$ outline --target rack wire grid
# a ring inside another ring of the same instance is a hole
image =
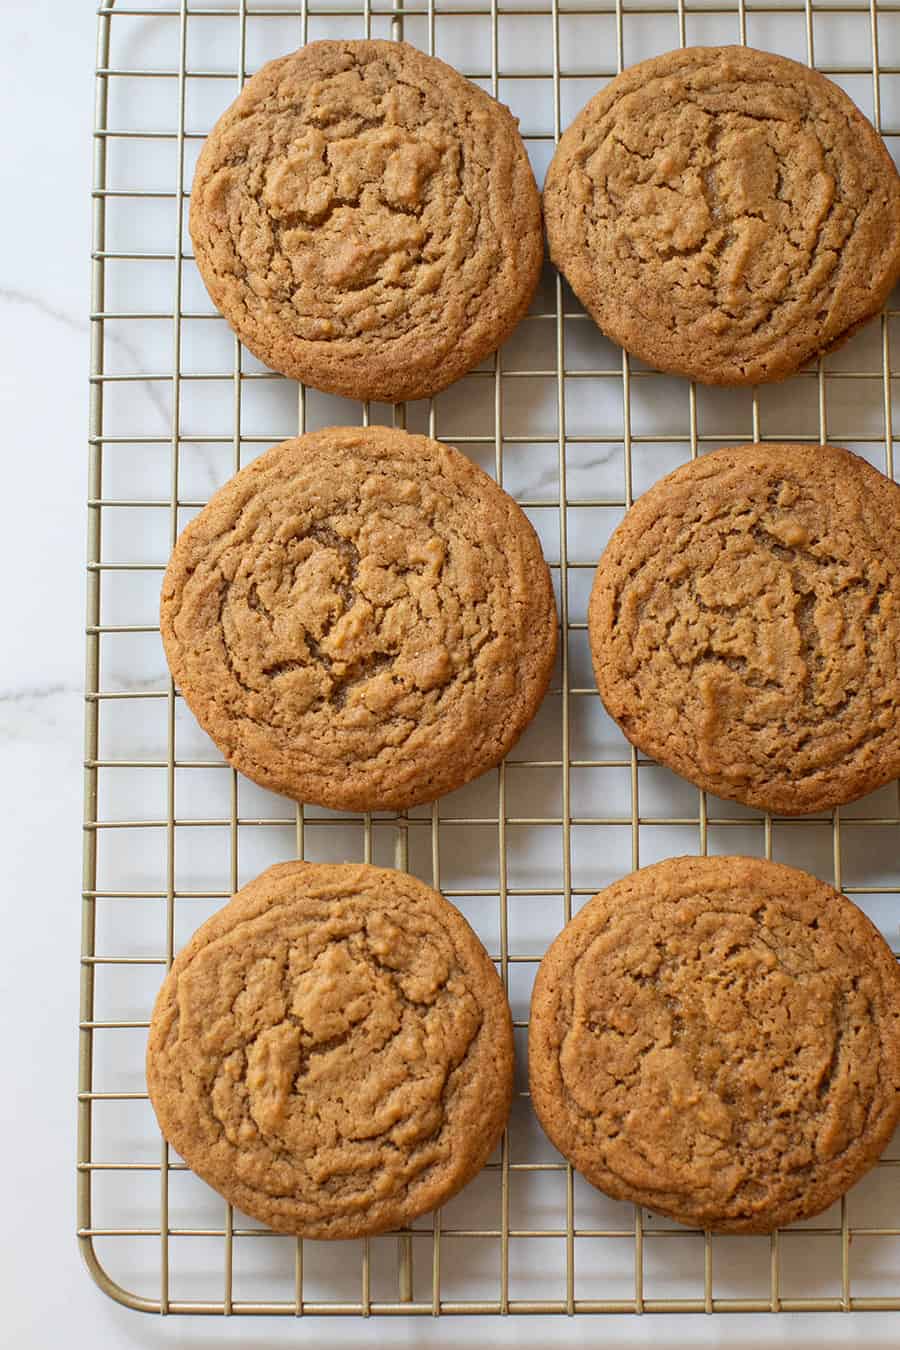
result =
[[[208,301],[190,255],[185,213],[195,156],[212,123],[262,61],[320,36],[400,36],[445,59],[514,108],[540,181],[560,132],[590,95],[625,65],[684,43],[750,42],[815,64],[846,88],[897,152],[900,141],[900,4],[583,0],[431,0],[251,4],[183,2],[98,9],[89,477],[85,825],[78,1163],[78,1233],[88,1268],[107,1294],[135,1309],[164,1313],[273,1314],[452,1314],[900,1309],[900,1137],[874,1171],[826,1214],[767,1237],[711,1237],[606,1198],[581,1181],[541,1135],[524,1091],[528,1000],[536,965],[550,940],[586,897],[633,868],[679,852],[748,852],[804,866],[848,892],[897,945],[900,803],[896,784],[828,816],[780,820],[708,797],[636,753],[604,714],[591,677],[584,618],[592,571],[607,536],[638,493],[677,464],[715,445],[768,438],[847,443],[893,476],[891,340],[897,341],[898,300],[841,351],[782,385],[739,391],[700,388],[649,370],[604,340],[549,265],[529,315],[498,354],[442,395],[407,407],[362,406],[307,390],[268,371],[243,350]],[[238,777],[194,723],[166,672],[157,625],[158,583],[176,534],[223,480],[270,444],[307,427],[374,420],[419,428],[463,447],[517,498],[538,529],[556,581],[563,636],[557,675],[540,713],[504,765],[457,793],[410,813],[351,816],[291,804]],[[235,1212],[193,1176],[160,1139],[146,1093],[142,1060],[151,1002],[173,954],[201,922],[262,867],[293,856],[393,863],[430,881],[466,912],[493,956],[512,1002],[519,1056],[517,1101],[499,1152],[460,1197],[398,1234],[336,1245],[277,1236]]]

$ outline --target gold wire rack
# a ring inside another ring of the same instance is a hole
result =
[[[261,61],[319,36],[402,36],[453,64],[513,107],[540,176],[563,127],[597,87],[628,63],[684,43],[751,42],[814,64],[848,89],[896,151],[900,145],[900,3],[725,3],[523,0],[264,3],[101,4],[98,19],[94,159],[88,527],[85,817],[78,1149],[78,1235],[85,1260],[100,1288],[127,1307],[156,1313],[400,1315],[900,1309],[900,1140],[850,1196],[818,1219],[764,1238],[727,1238],[683,1229],[592,1192],[544,1141],[530,1114],[523,1073],[508,1133],[482,1175],[446,1209],[400,1233],[359,1243],[325,1244],[279,1237],[243,1218],[199,1183],[159,1138],[143,1083],[143,1047],[152,999],[174,952],[203,918],[264,865],[289,856],[390,861],[431,881],[467,913],[491,952],[512,1000],[521,1067],[525,1060],[529,987],[543,949],[584,898],[638,865],[679,852],[748,852],[796,863],[831,879],[867,910],[896,947],[900,805],[897,784],[829,816],[783,820],[713,800],[638,755],[604,716],[590,676],[584,617],[592,568],[610,530],[647,483],[711,445],[769,438],[848,443],[894,475],[891,348],[900,309],[892,307],[841,352],[782,385],[751,391],[709,391],[649,371],[605,342],[549,267],[529,316],[498,355],[436,400],[391,408],[329,399],[265,371],[235,341],[198,286],[184,218],[194,155],[213,121]],[[193,724],[164,668],[155,613],[159,579],[177,532],[217,485],[268,444],[314,425],[375,420],[427,431],[462,446],[515,495],[537,526],[556,579],[563,636],[558,675],[537,720],[505,764],[458,795],[406,814],[350,816],[293,806],[240,780]]]

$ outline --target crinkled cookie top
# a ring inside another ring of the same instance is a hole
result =
[[[589,609],[589,636],[598,688],[608,710],[632,742],[703,789],[771,811],[794,815],[823,810],[864,795],[900,774],[900,488],[862,459],[839,447],[766,443],[712,452],[679,468],[640,497],[616,530],[598,566]]]
[[[402,42],[325,40],[263,66],[214,128],[202,151],[192,187],[190,225],[197,263],[213,300],[249,349],[274,369],[333,393],[392,401],[426,396],[449,384],[495,349],[525,313],[539,276],[543,253],[540,200],[524,146],[510,112],[448,66]]]
[[[775,55],[740,47],[679,50],[630,67],[591,100],[562,138],[545,183],[544,204],[551,256],[602,330],[632,353],[658,368],[714,384],[737,385],[780,379],[839,343],[881,307],[900,275],[900,179],[882,140],[843,91],[815,71]]]
[[[163,583],[161,632],[175,681],[198,719],[232,764],[265,787],[337,809],[390,809],[431,800],[498,764],[531,719],[547,687],[555,655],[557,619],[550,575],[534,530],[517,504],[463,454],[430,439],[380,427],[328,429],[282,443],[263,454],[220,489],[178,540]]]
[[[164,1134],[192,1168],[242,1210],[277,1229],[313,1237],[358,1237],[404,1223],[444,1202],[479,1170],[496,1143],[508,1116],[512,1087],[512,1030],[503,988],[489,957],[461,915],[434,891],[406,874],[365,866],[292,863],[271,867],[200,928],[177,959],[160,993],[151,1026],[147,1063],[150,1094]]]
[[[733,1232],[763,1232],[823,1211],[874,1164],[900,1117],[900,972],[897,961],[877,930],[851,902],[803,871],[751,858],[675,858],[632,874],[590,900],[552,944],[536,977],[528,1042],[532,1100],[550,1139],[593,1184],[611,1195],[660,1211],[686,1224]]]

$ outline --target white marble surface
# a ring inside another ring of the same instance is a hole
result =
[[[5,446],[4,637],[0,649],[0,716],[4,957],[0,970],[0,1015],[6,1034],[0,1113],[0,1154],[7,1165],[7,1211],[0,1261],[0,1343],[23,1350],[55,1346],[233,1345],[398,1343],[403,1344],[509,1343],[718,1345],[897,1344],[897,1316],[766,1318],[522,1319],[460,1324],[258,1321],[145,1317],[116,1306],[95,1289],[81,1266],[74,1238],[76,1039],[80,907],[85,517],[90,217],[89,196],[95,18],[87,0],[5,0],[0,10],[0,104],[4,135],[4,208],[0,222],[0,310],[3,322],[1,386]],[[107,663],[109,679],[160,685],[159,653],[146,649]],[[122,413],[147,431],[168,429],[165,393],[146,385]],[[552,468],[510,468],[512,488],[532,495],[555,490]],[[153,333],[127,334],[118,353],[122,370],[153,361]],[[204,495],[227,467],[200,455],[196,491]],[[793,416],[791,402],[773,391],[764,416]],[[103,806],[110,819],[136,808],[110,791]],[[606,471],[601,456],[572,472],[593,478]],[[543,415],[538,400],[510,412],[531,421]],[[128,859],[135,874],[155,865],[150,852]],[[195,433],[216,410],[197,404]],[[834,406],[835,436],[848,409]],[[152,231],[152,211],[141,225]],[[652,477],[666,466],[657,459]]]

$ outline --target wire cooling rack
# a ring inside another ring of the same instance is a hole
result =
[[[78,1157],[78,1235],[90,1271],[107,1294],[135,1309],[166,1313],[273,1314],[445,1314],[900,1309],[900,1139],[844,1201],[816,1219],[762,1239],[695,1233],[600,1195],[574,1175],[539,1132],[524,1091],[528,1000],[536,965],[550,940],[586,897],[632,868],[681,852],[748,852],[804,866],[849,892],[897,947],[900,815],[897,784],[826,817],[775,819],[706,796],[634,752],[603,712],[591,676],[584,621],[592,570],[607,537],[636,495],[675,465],[716,445],[769,438],[847,443],[893,475],[891,341],[897,341],[898,301],[840,352],[782,385],[742,391],[707,390],[648,370],[605,341],[549,266],[529,316],[497,356],[432,401],[393,408],[329,398],[271,374],[242,349],[210,306],[191,257],[185,210],[197,151],[214,120],[263,61],[320,36],[400,36],[447,60],[514,108],[540,180],[559,134],[583,103],[622,66],[681,44],[744,41],[814,63],[848,90],[897,152],[900,147],[900,4],[652,3],[588,0],[413,0],[408,4],[194,3],[100,7],[96,101],[89,492],[84,884]],[[159,580],[177,533],[217,486],[264,448],[299,429],[374,420],[425,430],[464,448],[515,495],[538,529],[556,580],[563,635],[558,673],[538,717],[504,765],[456,794],[407,814],[348,816],[291,804],[236,776],[193,721],[167,676],[156,619]],[[223,1204],[161,1142],[146,1094],[142,1061],[151,1002],[175,950],[235,889],[272,862],[296,856],[395,863],[436,885],[464,911],[492,953],[514,1006],[520,1082],[509,1129],[493,1161],[457,1199],[399,1234],[336,1245],[276,1236]]]

